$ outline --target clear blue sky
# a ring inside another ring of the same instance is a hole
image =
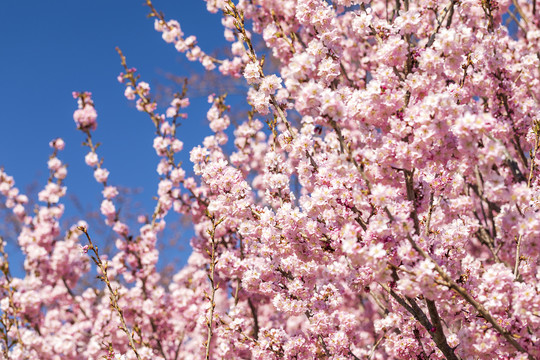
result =
[[[137,198],[149,212],[153,209],[158,176],[156,172],[157,158],[152,147],[154,128],[148,117],[140,113],[123,97],[124,87],[115,80],[122,68],[114,46],[119,46],[127,57],[128,65],[137,68],[143,79],[153,85],[166,82],[164,72],[187,77],[184,56],[176,52],[173,45],[165,43],[153,28],[153,19],[147,18],[148,10],[143,0],[104,0],[82,1],[77,0],[33,1],[4,1],[0,13],[0,104],[1,112],[0,145],[0,166],[15,179],[17,186],[24,191],[30,184],[45,185],[47,174],[46,162],[51,151],[47,143],[54,138],[61,137],[66,141],[66,148],[58,157],[68,164],[67,193],[75,194],[85,205],[98,209],[101,198],[101,186],[95,183],[91,169],[84,164],[84,155],[88,150],[82,146],[83,134],[77,131],[72,116],[77,104],[71,95],[72,91],[92,91],[98,115],[98,128],[94,134],[95,140],[103,143],[98,152],[104,159],[104,166],[111,172],[109,183],[143,190]],[[156,9],[163,11],[167,19],[173,18],[179,20],[186,35],[197,35],[201,48],[208,52],[225,44],[219,14],[208,14],[203,0],[154,0]],[[184,141],[184,163],[190,167],[188,151],[210,133],[205,117],[208,106],[205,97],[191,98],[189,117],[182,125],[180,138]],[[64,201],[68,216],[77,214],[69,201]],[[191,69],[203,69],[197,64],[192,64]]]

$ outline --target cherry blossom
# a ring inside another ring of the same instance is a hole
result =
[[[144,81],[119,49],[124,95],[154,126],[153,148],[158,157],[154,209],[133,224],[121,210],[114,169],[107,169],[94,139],[99,107],[88,92],[74,92],[77,103],[73,117],[89,151],[84,159],[102,188],[98,206],[104,222],[115,235],[114,248],[102,251],[101,240],[84,220],[65,226],[63,219],[67,171],[59,152],[67,146],[62,139],[52,139],[48,181],[38,193],[36,207],[15,185],[15,179],[0,168],[0,192],[5,208],[13,213],[26,274],[20,278],[11,276],[5,242],[1,240],[0,358],[47,359],[531,359],[540,358],[540,243],[539,198],[540,99],[540,14],[534,1],[382,1],[352,0],[206,1],[209,12],[220,12],[230,50],[226,59],[216,59],[194,35],[184,35],[180,20],[168,19],[147,0],[154,26],[164,42],[208,70],[245,81],[248,115],[232,112],[226,94],[210,94],[207,114],[208,135],[201,144],[186,150],[190,161],[182,164],[177,157],[185,148],[179,128],[190,102],[185,86],[162,108],[148,82]],[[194,235],[187,264],[167,279],[158,271],[160,243],[176,212],[192,223]],[[100,283],[84,288],[91,266],[95,266]]]

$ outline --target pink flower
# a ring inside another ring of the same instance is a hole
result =
[[[167,174],[170,170],[172,166],[171,165],[167,160],[166,158],[162,158],[158,164],[157,169],[157,173],[161,175]]]
[[[171,181],[167,179],[160,181],[159,185],[158,186],[158,195],[162,196],[166,194],[171,190],[173,185]]]
[[[251,94],[251,103],[254,108],[258,112],[262,115],[265,115],[269,113],[270,98],[267,94],[262,91],[257,91]]]
[[[93,167],[98,165],[98,160],[99,162],[98,155],[94,152],[93,151],[88,153],[87,154],[85,157],[85,161],[87,165]]]
[[[162,30],[159,31],[163,31],[162,37],[164,41],[168,43],[172,43],[176,41],[177,38],[181,38],[183,35],[183,33],[180,28],[180,24],[176,21],[175,20],[171,20],[165,25],[158,24],[157,26]]]
[[[125,90],[124,95],[128,100],[134,100],[135,98],[136,93],[134,89],[131,86],[127,86]]]
[[[40,192],[39,192],[38,196],[40,201],[46,202],[51,204],[55,204],[59,202],[60,197],[64,196],[66,192],[66,188],[62,187],[55,183],[48,183],[45,187],[45,189]]]
[[[172,142],[171,147],[172,151],[176,153],[181,151],[183,148],[183,142],[177,139],[174,139]]]
[[[85,246],[79,245],[79,250],[81,254],[81,255],[86,254],[87,254],[89,249],[89,245],[83,245]]]
[[[109,171],[103,168],[99,168],[94,171],[94,177],[98,183],[105,183],[107,180],[109,175]]]
[[[148,96],[148,95],[150,91],[150,86],[148,83],[140,81],[137,85],[137,90],[141,92],[144,96]]]
[[[213,59],[209,56],[202,56],[201,59],[201,63],[206,70],[209,71],[213,70],[217,67],[216,66]]]
[[[282,79],[280,78],[275,75],[271,75],[263,78],[259,88],[259,90],[267,95],[271,95],[275,93],[276,91],[282,87],[281,85]]]
[[[171,179],[173,182],[173,183],[177,184],[184,179],[185,175],[185,171],[183,169],[179,168],[175,169],[174,168],[171,172]]]
[[[162,156],[166,155],[167,153],[168,146],[170,145],[170,138],[166,138],[159,136],[155,138],[154,137],[153,146],[156,151],[157,155]]]
[[[58,138],[53,140],[49,143],[50,147],[51,147],[55,149],[61,151],[59,150],[64,150],[65,146],[65,142],[60,138]]]
[[[258,64],[254,62],[249,62],[245,67],[244,72],[244,76],[248,83],[249,84],[255,84],[259,82],[260,76],[259,64]]]
[[[175,44],[175,47],[177,51],[182,53],[186,52],[189,48],[188,44],[183,39],[179,39]]]
[[[178,111],[176,107],[168,107],[166,111],[166,117],[168,118],[172,118],[178,114]]]
[[[127,236],[129,233],[129,228],[125,223],[118,221],[114,222],[113,231],[117,233],[118,235]]]
[[[62,180],[66,178],[67,174],[67,170],[66,166],[63,166],[54,172],[54,177],[60,180]]]
[[[104,198],[109,199],[115,198],[118,194],[118,191],[116,187],[114,186],[106,186],[102,192]]]
[[[199,163],[204,161],[206,157],[209,153],[208,150],[200,146],[196,146],[198,147],[193,148],[191,152],[190,153],[190,161],[194,163]]]
[[[13,212],[16,216],[21,217],[25,215],[25,211],[24,206],[19,203],[13,207]]]
[[[340,68],[338,63],[330,57],[326,57],[328,58],[323,59],[319,65],[317,75],[324,79],[328,83],[332,82],[336,77],[340,75]]]
[[[102,201],[100,208],[101,213],[108,218],[113,217],[116,215],[116,210],[114,205],[111,200],[107,199],[106,199]]]
[[[58,158],[54,157],[50,159],[49,158],[48,164],[48,168],[51,170],[55,171],[59,169],[62,165],[62,163]]]
[[[96,120],[97,118],[97,113],[92,105],[87,105],[83,108],[75,111],[73,117],[78,128],[82,130],[95,130],[97,126]]]

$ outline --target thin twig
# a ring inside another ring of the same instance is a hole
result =
[[[477,310],[483,318],[491,324],[495,330],[499,333],[517,350],[528,355],[529,360],[534,360],[534,358],[515,340],[514,335],[502,328],[501,326],[486,309],[483,305],[476,301],[467,291],[467,290],[460,286],[447,274],[445,270],[440,267],[436,261],[435,261],[421,248],[418,245],[408,233],[407,239],[415,250],[425,259],[430,260],[439,274],[445,282],[445,286],[453,290],[457,293]]]
[[[210,313],[206,320],[208,329],[207,335],[207,339],[205,345],[206,350],[205,353],[205,359],[208,360],[210,359],[210,354],[211,342],[213,334],[213,328],[215,305],[215,296],[218,286],[215,282],[215,267],[217,263],[217,243],[215,237],[215,233],[217,226],[225,219],[222,219],[216,222],[214,217],[210,217],[212,224],[212,229],[209,229],[208,232],[210,239],[211,249],[207,251],[210,257],[210,262],[208,271],[208,275],[207,275],[211,285],[211,293],[208,299],[210,302]]]
[[[135,342],[132,335],[132,331],[128,327],[124,317],[123,312],[118,303],[119,296],[118,291],[113,289],[108,276],[107,271],[107,264],[102,261],[99,255],[97,247],[93,243],[87,231],[87,228],[83,226],[78,226],[77,229],[81,231],[85,234],[89,244],[88,250],[90,250],[95,254],[91,257],[102,273],[99,277],[106,285],[110,293],[109,297],[111,305],[116,311],[119,317],[121,324],[120,329],[124,331],[128,338],[129,342],[129,346],[135,354],[137,359],[142,360],[135,346]]]
[[[377,348],[380,344],[386,337],[386,330],[381,336],[375,343],[372,348],[368,357],[368,360],[371,360],[374,355]]]
[[[540,134],[540,120],[533,123],[534,129],[536,135],[534,148],[530,150],[530,156],[531,162],[528,179],[527,180],[527,187],[530,188],[532,184],[532,180],[534,175],[535,165],[535,161],[537,153],[540,147],[540,140],[539,142]],[[519,277],[519,266],[521,259],[521,245],[523,236],[524,235],[520,234],[517,240],[516,249],[515,263],[514,268],[514,278],[517,280]]]

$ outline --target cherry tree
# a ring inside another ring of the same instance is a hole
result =
[[[105,255],[84,219],[67,229],[60,228],[67,171],[59,156],[65,145],[62,139],[52,140],[48,182],[38,196],[41,206],[34,212],[27,208],[28,197],[18,190],[12,177],[0,170],[0,193],[20,224],[19,245],[25,255],[23,278],[12,277],[3,240],[1,244],[1,358],[6,359],[459,359],[540,359],[540,216],[539,150],[540,126],[540,13],[535,0],[420,0],[416,1],[312,0],[206,0],[209,13],[221,12],[225,39],[231,43],[231,58],[219,59],[209,54],[193,35],[184,34],[178,21],[168,19],[146,0],[161,38],[207,70],[247,81],[246,101],[252,110],[244,117],[231,119],[225,94],[210,94],[207,116],[211,134],[189,153],[192,165],[179,163],[175,156],[184,150],[178,127],[189,104],[185,88],[175,94],[168,108],[160,109],[150,88],[118,48],[123,70],[118,79],[125,87],[125,95],[155,126],[154,148],[160,159],[155,211],[139,217],[139,228],[123,219],[116,206],[118,188],[108,182],[109,172],[93,138],[99,107],[88,92],[73,93],[78,105],[73,117],[89,151],[84,160],[104,189],[100,212],[117,237],[115,252]],[[157,269],[158,249],[169,212],[190,217],[195,234],[188,263],[166,285]],[[78,284],[96,268],[102,285],[82,290]],[[275,73],[268,73],[269,58],[279,66]],[[257,38],[265,44],[265,51],[255,51]]]

